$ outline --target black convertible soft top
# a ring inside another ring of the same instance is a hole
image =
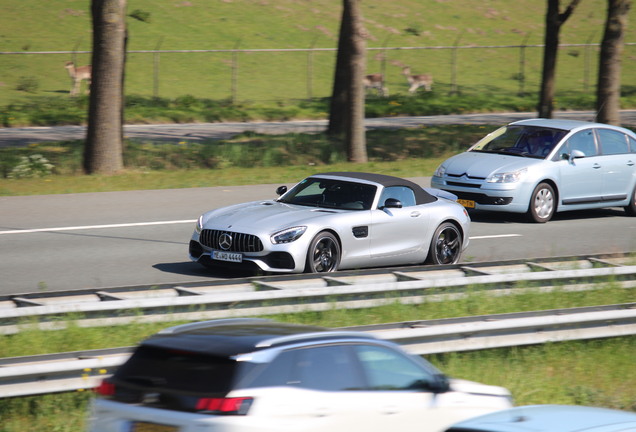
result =
[[[311,177],[320,176],[334,176],[345,177],[373,182],[380,184],[385,187],[398,186],[403,186],[412,189],[415,195],[417,205],[429,203],[436,201],[438,199],[430,194],[420,186],[413,182],[402,178],[382,174],[359,172],[328,172],[315,175]]]

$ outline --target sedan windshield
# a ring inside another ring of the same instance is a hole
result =
[[[373,185],[329,179],[315,178],[310,177],[302,181],[279,199],[278,201],[284,203],[318,207],[325,208],[331,208],[353,210],[369,210],[373,203],[377,188]]]
[[[501,128],[488,135],[474,145],[469,151],[484,152],[536,158],[542,159],[546,157],[563,137],[567,131],[545,127],[516,125],[510,125]]]

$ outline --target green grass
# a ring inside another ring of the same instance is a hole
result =
[[[533,346],[441,354],[426,357],[448,375],[506,387],[512,391],[517,405],[545,403],[582,404],[636,411],[636,371],[633,367],[633,354],[636,347],[636,336],[599,340],[564,342]],[[467,298],[440,303],[434,302],[417,305],[393,304],[376,308],[356,310],[344,310],[336,307],[326,312],[302,312],[269,317],[279,321],[303,323],[333,327],[340,327],[381,323],[548,309],[586,306],[627,302],[633,300],[636,289],[623,289],[609,280],[595,290],[575,293],[558,290],[548,294],[535,291],[504,298],[487,296],[475,286]],[[0,339],[0,351],[5,356],[13,356],[133,345],[171,323],[143,324],[84,329],[73,326],[72,322],[67,330],[53,331],[30,330]],[[5,432],[55,430],[73,432],[84,430],[86,407],[91,395],[88,391],[64,394],[10,399],[0,399],[0,415],[3,421],[0,431]]]
[[[24,195],[196,187],[271,183],[296,181],[313,173],[329,171],[369,171],[405,177],[430,176],[442,160],[451,154],[463,150],[493,128],[483,126],[466,125],[462,126],[443,126],[371,131],[366,134],[370,163],[354,165],[346,162],[345,152],[340,144],[329,139],[323,134],[260,135],[253,133],[244,133],[224,141],[200,143],[161,144],[128,142],[124,152],[126,171],[114,176],[84,176],[81,169],[83,142],[40,143],[22,147],[0,148],[0,195]],[[50,173],[38,170],[40,165],[27,165],[27,169],[18,169],[24,158],[40,154],[53,166]]]
[[[332,48],[336,48],[342,2],[338,0],[313,0],[309,3],[292,0],[278,0],[274,3],[239,0],[209,3],[165,0],[138,0],[128,6],[131,15],[136,9],[151,16],[146,22],[128,18],[129,50],[199,50]],[[129,97],[159,97],[171,100],[190,95],[216,101],[235,99],[243,102],[258,101],[270,105],[275,102],[327,97],[331,93],[335,51],[321,51],[310,56],[305,52],[261,52],[241,53],[234,60],[230,52],[198,53],[163,53],[157,58],[151,53],[130,53],[127,58],[126,92]],[[388,8],[383,0],[368,0],[362,3],[369,48],[427,47],[520,45],[525,42],[524,90],[530,103],[537,96],[542,66],[542,49],[531,45],[543,44],[544,3],[537,7],[536,0],[506,1],[457,0],[450,5],[443,1],[398,0]],[[70,54],[35,54],[41,51],[78,51],[76,63],[90,63],[90,55],[81,52],[91,50],[91,20],[88,0],[24,0],[4,5],[0,20],[0,52],[24,52],[29,54],[0,54],[0,110],[15,103],[39,103],[42,97],[67,100],[70,84],[64,64],[74,56]],[[462,48],[457,52],[456,83],[461,94],[482,96],[483,104],[469,104],[469,110],[486,110],[490,97],[516,95],[521,88],[520,48]],[[405,95],[408,87],[401,73],[402,66],[409,65],[414,73],[432,73],[435,78],[434,93],[447,94],[452,85],[451,49],[385,50],[368,51],[368,72],[380,72],[384,66],[387,84],[392,95]],[[593,98],[598,64],[598,48],[564,47],[560,53],[557,71],[557,105],[572,92]],[[599,43],[602,34],[606,9],[604,0],[591,0],[581,3],[561,32],[561,44]],[[625,47],[622,80],[624,93],[633,93],[636,86],[636,69],[628,67],[629,61],[636,53],[636,47]],[[154,93],[154,60],[158,60],[158,95]],[[629,25],[625,39],[636,43],[636,29]],[[238,82],[233,94],[232,67],[237,67]],[[218,113],[210,112],[208,118],[215,119]],[[166,121],[174,121],[173,116],[167,113]],[[631,18],[636,17],[636,10],[632,7]]]

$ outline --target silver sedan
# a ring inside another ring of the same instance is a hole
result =
[[[527,213],[531,221],[542,223],[550,220],[555,212],[610,207],[624,207],[628,215],[636,215],[636,134],[630,130],[605,124],[569,120],[533,119],[515,122],[500,128],[489,134],[465,152],[454,156],[443,162],[436,171],[431,181],[432,186],[451,192],[459,197],[458,201],[467,207],[482,210]]]
[[[436,265],[457,263],[468,244],[470,219],[466,210],[456,202],[454,195],[430,188],[425,189],[408,180],[380,174],[345,172],[333,172],[310,176],[289,189],[283,185],[277,189],[279,199],[251,202],[221,208],[204,213],[198,220],[189,245],[189,255],[192,260],[209,267],[236,267],[269,272],[331,272],[341,269],[413,264],[428,262]]]

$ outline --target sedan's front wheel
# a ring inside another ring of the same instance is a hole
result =
[[[333,272],[337,270],[340,260],[340,246],[335,236],[329,232],[323,231],[318,234],[312,241],[308,250],[306,268],[306,272],[312,273]]]
[[[540,183],[535,189],[532,194],[529,205],[528,216],[531,221],[538,223],[545,223],[551,219],[556,209],[555,194],[554,189],[548,183]]]
[[[438,265],[454,264],[458,262],[461,254],[463,242],[461,233],[457,226],[449,222],[444,222],[436,230],[432,239],[429,251],[429,255],[428,259],[430,263]]]

